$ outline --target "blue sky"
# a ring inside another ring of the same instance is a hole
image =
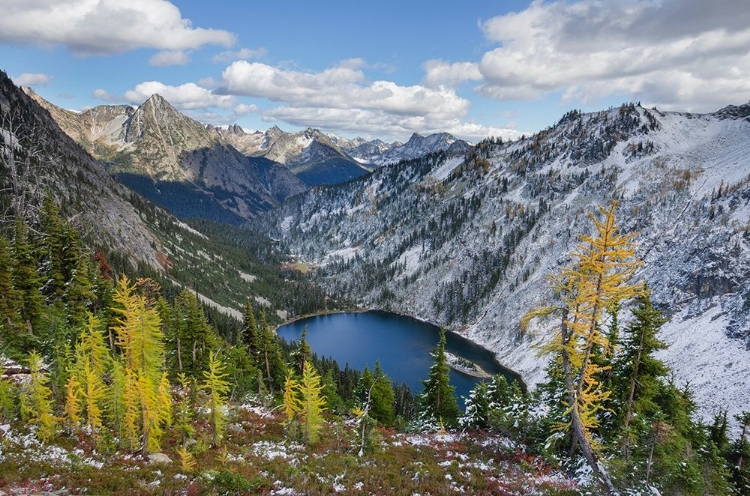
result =
[[[413,132],[447,131],[474,141],[491,134],[512,137],[551,126],[567,109],[598,110],[630,100],[668,110],[708,112],[729,104],[746,103],[750,97],[750,7],[745,0],[536,1],[394,2],[227,2],[140,0],[3,0],[3,15],[0,19],[0,66],[19,84],[29,85],[51,102],[74,111],[109,102],[137,105],[156,91],[196,120],[217,124],[240,123],[244,128],[264,130],[275,124],[288,131],[311,126],[342,135],[405,140]]]

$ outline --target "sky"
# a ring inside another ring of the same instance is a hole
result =
[[[80,110],[103,104],[138,105],[157,92],[183,112],[204,123],[219,125],[238,123],[248,130],[265,130],[275,124],[288,132],[313,127],[342,136],[406,140],[414,132],[425,134],[444,131],[474,142],[491,135],[513,138],[552,126],[567,110],[595,111],[633,101],[664,110],[707,112],[750,101],[750,2],[744,0],[599,0],[562,1],[466,0],[459,2],[402,0],[294,2],[124,0],[0,0],[0,67],[19,85],[30,86],[44,98],[65,109]]]

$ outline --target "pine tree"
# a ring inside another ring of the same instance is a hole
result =
[[[223,435],[223,430],[226,422],[224,410],[226,402],[226,395],[229,390],[229,385],[226,379],[225,367],[216,357],[214,352],[210,352],[209,356],[208,369],[203,372],[204,378],[204,383],[201,387],[201,389],[208,392],[208,407],[210,411],[210,422],[213,430],[212,445],[217,446]]]
[[[422,413],[445,426],[453,426],[458,420],[459,410],[455,394],[455,387],[450,384],[450,372],[445,353],[445,331],[441,328],[438,343],[432,353],[433,363],[429,371],[428,379],[423,381],[424,389],[421,398]]]
[[[42,442],[47,442],[56,434],[58,421],[53,412],[52,394],[48,386],[49,376],[43,371],[42,358],[35,352],[30,352],[28,362],[30,373],[30,382],[22,389],[20,402],[22,419],[28,424],[36,427],[36,435]]]
[[[325,409],[325,398],[321,395],[322,387],[320,383],[320,378],[308,360],[305,365],[300,385],[301,407],[300,412],[303,437],[306,444],[314,444],[318,441],[320,429],[322,428],[323,420],[322,414]]]

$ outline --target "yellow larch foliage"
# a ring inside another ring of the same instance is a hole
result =
[[[213,430],[213,445],[217,446],[223,435],[224,426],[226,422],[224,409],[226,404],[226,395],[229,390],[229,384],[226,378],[227,376],[224,365],[218,360],[214,352],[210,352],[209,356],[208,369],[203,372],[204,378],[204,382],[199,388],[208,392],[208,407],[210,411],[210,420]]]

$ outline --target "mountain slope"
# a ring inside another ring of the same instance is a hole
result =
[[[240,127],[235,125],[225,130],[211,126],[209,130],[219,137],[221,141],[230,144],[247,155],[264,157],[285,165],[308,186],[315,186],[343,182],[366,174],[369,170],[361,165],[344,151],[328,136],[318,130],[309,128],[299,133],[287,133],[275,126],[264,133],[245,133]]]
[[[365,179],[342,186],[308,192],[264,217],[259,225],[283,241],[291,252],[320,265],[321,278],[333,294],[349,295],[367,305],[391,309],[451,327],[493,350],[502,363],[519,372],[532,385],[542,378],[545,360],[538,357],[535,347],[550,337],[554,322],[543,322],[531,334],[521,334],[518,323],[524,312],[554,298],[546,277],[568,263],[578,235],[591,229],[587,213],[617,197],[618,213],[624,231],[638,231],[639,254],[647,264],[640,274],[652,287],[654,300],[673,316],[662,332],[670,347],[664,354],[680,382],[691,380],[703,415],[709,417],[721,404],[736,412],[750,400],[750,353],[746,348],[750,332],[750,105],[731,107],[710,115],[664,113],[628,104],[619,109],[589,114],[570,112],[555,126],[526,139],[510,143],[481,142],[466,158],[443,153],[378,169]]]
[[[304,191],[305,186],[284,167],[271,161],[245,156],[230,146],[224,144],[201,124],[180,113],[159,95],[153,95],[136,109],[126,106],[99,106],[79,114],[61,109],[30,92],[33,97],[52,114],[63,129],[96,157],[106,161],[109,172],[116,175],[129,186],[158,204],[183,217],[198,217],[240,223],[261,211],[268,209],[288,196]]]
[[[7,205],[24,194],[32,196],[45,192],[51,194],[67,216],[96,244],[112,248],[128,256],[133,264],[145,263],[155,268],[161,268],[157,255],[158,240],[141,219],[133,206],[128,202],[131,192],[108,175],[104,168],[63,132],[53,119],[29,97],[17,88],[5,74],[0,72],[0,118],[2,130],[1,153],[3,192],[3,204]],[[6,187],[13,182],[14,169],[19,173],[18,186],[9,191]],[[30,176],[23,178],[23,169],[18,165],[31,165]]]
[[[386,144],[380,140],[376,140],[359,144],[351,148],[344,148],[347,152],[358,161],[378,166],[421,157],[433,153],[445,151],[453,155],[459,155],[465,153],[471,147],[468,143],[447,133],[438,133],[426,136],[414,133],[406,143],[395,142],[390,144]]]
[[[0,214],[5,229],[24,199],[24,218],[34,224],[42,197],[46,192],[52,196],[62,213],[80,233],[88,249],[102,248],[118,270],[156,278],[163,286],[190,287],[212,311],[241,319],[240,311],[247,297],[265,309],[270,322],[278,322],[288,316],[314,312],[330,303],[319,288],[308,282],[302,274],[282,268],[286,260],[262,236],[229,226],[203,221],[190,226],[127,188],[106,172],[104,166],[93,158],[60,128],[49,113],[13,84],[5,74],[0,71]],[[234,150],[240,161],[245,158]]]

